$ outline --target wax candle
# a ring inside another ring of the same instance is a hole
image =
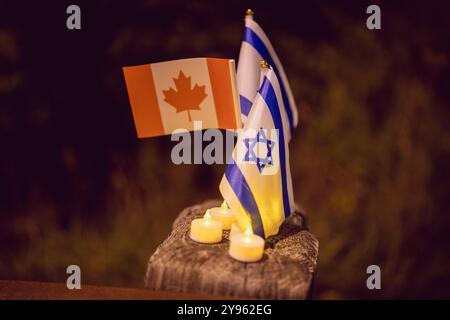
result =
[[[250,228],[249,228],[243,233],[234,234],[230,240],[230,244],[229,251],[230,256],[237,260],[244,262],[255,262],[261,259],[263,255],[264,251],[264,246],[265,242],[264,239],[257,235],[253,234]]]
[[[235,220],[235,217],[233,213],[228,207],[225,201],[224,201],[220,207],[215,207],[210,209],[212,219],[221,222],[223,230],[230,230],[232,225]]]
[[[216,243],[222,241],[222,223],[218,221],[213,220],[210,213],[210,210],[207,210],[203,218],[195,219],[191,222],[190,234],[190,238],[196,242],[205,243]]]

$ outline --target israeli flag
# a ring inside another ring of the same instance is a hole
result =
[[[298,113],[295,101],[288,81],[281,63],[273,47],[268,38],[260,26],[253,20],[253,14],[250,9],[245,19],[245,24],[244,39],[241,46],[237,70],[237,81],[241,107],[242,121],[244,126],[257,92],[261,84],[260,73],[260,60],[266,60],[272,66],[274,71],[280,82],[280,87],[282,99],[285,106],[289,124],[290,131],[297,127],[298,121]]]
[[[244,129],[238,132],[238,139],[232,157],[232,162],[228,165],[220,184],[220,191],[227,204],[235,214],[238,226],[243,231],[250,230],[264,238],[277,234],[284,219],[294,212],[294,202],[289,160],[288,138],[290,134],[289,120],[284,107],[281,88],[274,68],[260,69],[262,83],[257,93],[247,119]]]

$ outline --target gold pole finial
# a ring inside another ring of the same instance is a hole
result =
[[[261,60],[260,64],[262,68],[269,68],[269,65],[267,61],[265,60]]]
[[[253,16],[254,14],[253,10],[249,8],[249,9],[246,10],[246,15],[249,16]]]

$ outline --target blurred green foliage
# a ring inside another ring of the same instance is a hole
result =
[[[440,8],[435,5],[424,19],[419,8],[383,4],[382,31],[368,31],[365,27],[364,5],[336,4],[321,1],[302,10],[289,10],[286,3],[275,8],[255,2],[256,18],[271,38],[285,67],[299,106],[301,123],[291,144],[291,165],[296,201],[306,209],[311,230],[320,240],[320,252],[315,298],[426,298],[450,296],[449,214],[450,144],[448,97],[449,67],[448,44],[449,28],[443,28],[431,14]],[[219,195],[218,186],[224,166],[174,166],[170,161],[171,142],[168,137],[136,141],[120,66],[195,56],[237,57],[242,35],[244,4],[236,2],[224,4],[196,1],[183,4],[170,1],[143,1],[127,6],[109,3],[93,8],[91,14],[111,10],[113,16],[105,18],[101,27],[88,19],[85,27],[94,29],[91,52],[101,64],[90,64],[95,90],[91,92],[92,84],[75,84],[83,100],[59,90],[50,90],[47,98],[34,75],[39,69],[29,68],[30,52],[26,50],[27,28],[0,27],[0,30],[0,95],[0,130],[6,150],[1,157],[2,222],[0,226],[0,278],[65,281],[65,268],[70,264],[80,264],[84,283],[141,287],[148,257],[170,230],[173,219],[185,207]],[[378,264],[382,271],[382,291],[372,293],[366,289],[366,266]],[[85,125],[67,129],[54,124],[67,116],[74,123],[77,112],[70,109],[71,103],[87,102],[96,93],[100,98],[76,106]],[[43,156],[20,138],[21,133],[42,135]],[[24,157],[42,159],[39,166],[15,161]],[[108,118],[95,114],[94,108],[108,111]],[[25,155],[14,148],[15,144],[33,152]],[[82,49],[78,48],[72,57],[75,62]],[[85,45],[80,38],[70,38],[78,44]],[[93,111],[93,120],[84,119]]]

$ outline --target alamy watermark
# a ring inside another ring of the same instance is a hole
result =
[[[375,289],[380,290],[381,288],[381,268],[377,265],[371,265],[367,267],[366,272],[366,273],[370,275],[367,279],[366,281],[366,285],[369,290],[373,290]]]
[[[280,151],[279,137],[280,131],[277,129],[251,128],[245,129],[240,129],[234,132],[230,131],[222,131],[218,129],[208,129],[203,132],[202,121],[194,121],[194,131],[190,132],[185,129],[179,129],[172,131],[171,140],[178,143],[171,149],[171,159],[174,164],[232,164],[230,163],[241,164],[250,163],[255,164],[260,173],[264,175],[272,175],[278,172],[280,164]]]
[[[69,275],[66,281],[66,285],[69,290],[77,289],[81,289],[81,268],[77,265],[69,265],[66,270],[66,273],[69,274]]]
[[[66,10],[66,14],[71,14],[67,17],[66,21],[66,25],[67,29],[72,30],[80,30],[81,28],[81,10],[79,6],[77,5],[69,5]]]
[[[377,5],[369,5],[366,10],[366,13],[371,15],[367,18],[366,23],[366,25],[369,30],[380,30],[381,28],[381,10],[379,6]]]

